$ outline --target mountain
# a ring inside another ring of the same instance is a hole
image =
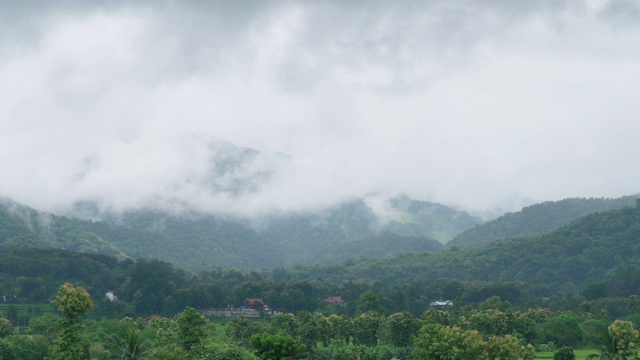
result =
[[[450,247],[455,246],[459,248],[480,246],[498,239],[515,238],[548,233],[579,218],[595,212],[602,212],[634,205],[640,195],[633,195],[615,199],[595,198],[573,198],[556,201],[545,202],[525,207],[520,212],[508,213],[492,221],[477,225],[457,235],[446,245]]]
[[[46,248],[56,248],[88,253],[104,254],[121,258],[141,258],[166,260],[182,268],[195,271],[221,267],[247,269],[273,268],[317,261],[329,261],[322,254],[331,254],[345,246],[339,258],[346,254],[350,257],[369,256],[388,256],[403,252],[438,251],[441,247],[428,238],[432,233],[459,232],[476,220],[465,213],[437,204],[419,201],[404,197],[399,200],[391,199],[390,206],[394,213],[414,220],[406,222],[386,222],[362,199],[357,198],[325,209],[306,213],[284,213],[261,217],[245,218],[191,211],[174,214],[157,210],[140,210],[117,213],[100,212],[99,206],[88,203],[82,203],[82,211],[100,215],[104,221],[98,221],[60,216],[38,211],[8,200],[0,202],[0,244]],[[402,239],[394,249],[386,249],[392,245],[379,243],[382,238],[390,239],[389,230],[412,235],[407,238],[398,236],[395,240]],[[358,246],[364,246],[370,250],[357,254]],[[369,240],[350,246],[346,245],[362,239]],[[379,238],[374,237],[381,234],[387,234]]]
[[[129,257],[111,243],[96,234],[77,227],[68,219],[47,213],[40,212],[5,198],[0,200],[0,244],[12,246],[23,246],[45,248],[57,248],[80,252],[109,255],[121,259]]]
[[[322,278],[332,281],[358,280],[367,282],[378,281],[395,284],[422,283],[431,279],[450,279],[499,282],[518,281],[541,284],[555,292],[574,293],[593,284],[604,284],[612,294],[624,296],[637,293],[640,283],[640,200],[636,206],[587,215],[548,234],[519,238],[498,240],[480,247],[421,254],[404,254],[391,259],[365,259],[351,264],[337,263],[330,265],[302,266],[292,269],[292,278],[296,280]]]
[[[315,257],[314,262],[320,262],[329,263],[361,258],[388,258],[396,256],[400,254],[417,253],[429,253],[441,251],[444,246],[438,241],[424,237],[402,236],[389,232],[378,235],[365,238],[344,244],[329,250]]]
[[[444,243],[449,241],[462,231],[469,229],[481,222],[479,218],[470,215],[466,213],[441,204],[431,202],[414,200],[406,196],[400,196],[389,200],[390,207],[395,214],[394,219],[387,224],[383,229],[383,231],[405,236],[416,237],[426,236]]]
[[[112,239],[115,245],[136,257],[143,255],[160,258],[190,269],[205,269],[218,266],[244,268],[272,268],[325,260],[322,254],[330,254],[352,242],[389,232],[389,229],[421,237],[428,237],[435,229],[446,228],[451,232],[460,231],[472,225],[473,221],[460,225],[459,218],[477,220],[465,213],[437,204],[412,200],[405,197],[402,204],[411,204],[402,209],[402,215],[416,219],[406,224],[390,222],[386,224],[364,200],[358,198],[324,209],[306,213],[285,213],[253,218],[243,218],[194,212],[177,215],[154,211],[134,211],[108,217],[106,223],[123,227],[147,237],[152,234],[156,237],[154,241],[165,245],[152,248],[152,241],[145,245],[126,239]],[[83,228],[110,239],[109,228],[103,228],[104,223],[83,224]],[[405,252],[428,251],[438,251],[442,247],[432,244],[432,240],[424,239],[422,247],[408,247]],[[349,257],[360,257],[351,251]],[[364,256],[375,256],[375,252]],[[438,211],[428,211],[424,209],[435,209]],[[173,249],[167,252],[168,245]],[[147,249],[145,255],[141,249]]]

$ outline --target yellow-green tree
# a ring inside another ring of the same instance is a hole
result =
[[[608,329],[602,335],[600,345],[600,349],[602,352],[598,357],[612,360],[618,360],[637,359],[640,339],[640,332],[634,328],[633,323],[627,321],[617,320],[608,327]]]
[[[421,360],[474,360],[481,359],[485,348],[485,343],[480,333],[475,330],[462,330],[461,328],[445,326],[438,324],[427,324],[422,327],[419,335],[414,342],[415,349],[412,354],[414,359]]]
[[[0,337],[4,337],[11,334],[13,331],[13,326],[11,322],[7,319],[2,317],[0,317]]]
[[[84,352],[80,339],[80,324],[79,317],[89,310],[93,308],[93,302],[89,294],[82,287],[75,287],[69,283],[64,283],[59,289],[57,295],[51,302],[62,314],[61,328],[60,335],[53,348],[52,355],[52,359],[58,360],[74,360],[83,358]]]

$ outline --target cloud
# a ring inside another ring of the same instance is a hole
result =
[[[479,1],[341,2],[268,1],[244,2],[150,1],[134,3],[65,1],[4,4],[0,23],[0,194],[52,211],[89,198],[116,210],[144,206],[184,207],[188,205],[209,211],[256,213],[310,209],[373,193],[400,193],[474,209],[490,208],[514,202],[513,198],[549,200],[573,196],[618,196],[638,192],[640,166],[634,165],[640,128],[636,120],[640,30],[627,15],[639,5],[629,1]],[[210,148],[210,136],[263,152],[240,169],[212,181],[213,164],[226,158]],[[250,184],[251,191],[229,191],[239,184]]]

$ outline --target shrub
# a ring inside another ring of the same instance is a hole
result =
[[[576,359],[573,348],[571,347],[562,347],[554,353],[553,359],[556,360],[574,360]]]

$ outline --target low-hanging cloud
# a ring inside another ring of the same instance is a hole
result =
[[[640,126],[635,117],[640,103],[637,94],[640,29],[628,15],[639,8],[634,1],[466,1],[349,2],[263,1],[247,2],[145,1],[133,4],[75,1],[3,4],[0,22],[0,193],[39,208],[58,211],[81,201],[95,201],[110,209],[121,210],[148,206],[248,214],[321,208],[355,196],[402,193],[472,209],[493,208],[504,204],[578,196],[618,196],[638,192],[640,168],[636,163]],[[224,141],[261,151],[225,173],[216,172],[216,165],[229,160]]]

